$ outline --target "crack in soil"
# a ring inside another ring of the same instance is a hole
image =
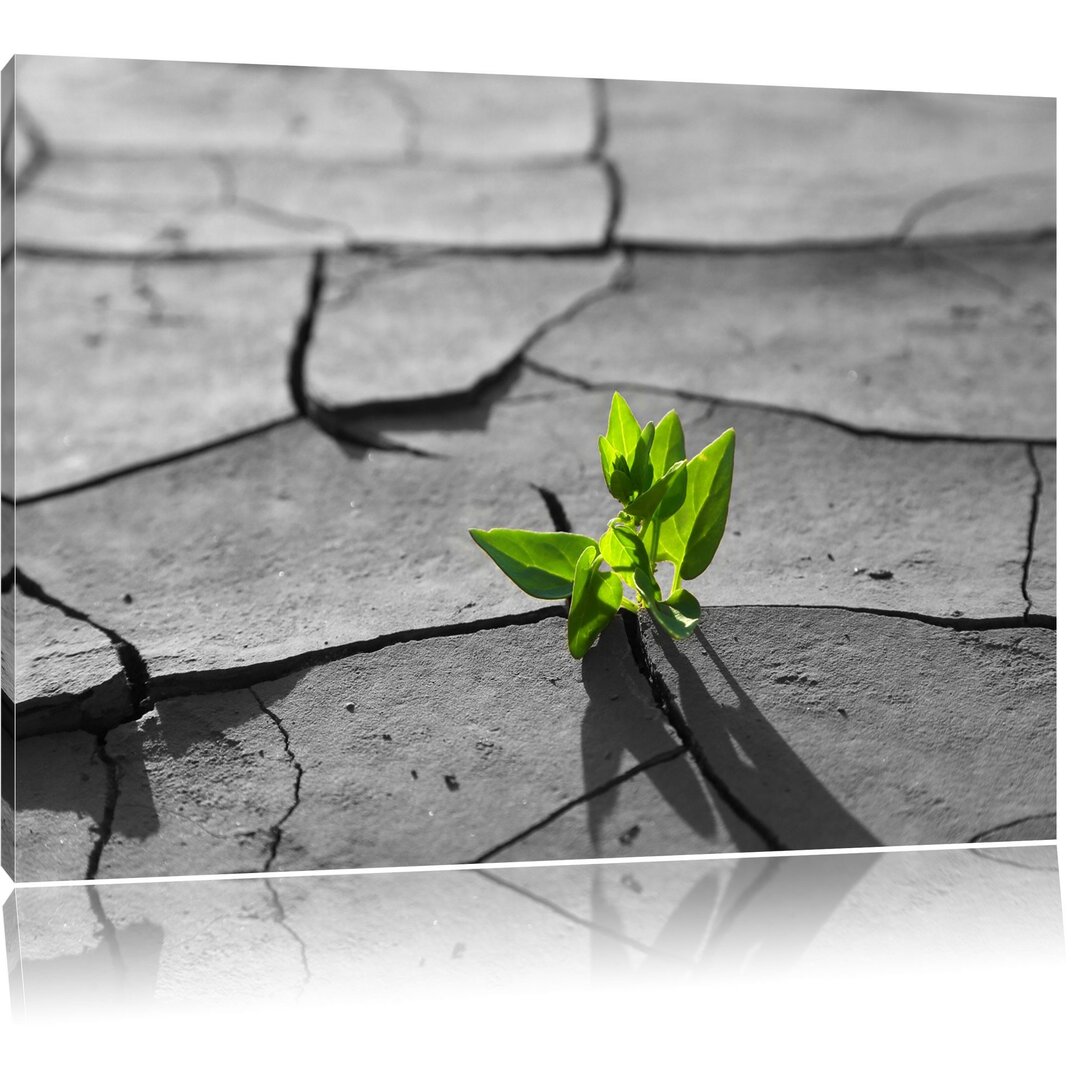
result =
[[[305,366],[309,347],[313,338],[316,315],[325,283],[325,253],[320,250],[314,254],[308,285],[306,306],[297,322],[294,340],[288,356],[287,382],[291,398],[298,414],[303,417],[310,416],[305,384]]]
[[[1047,617],[1031,615],[1033,603],[1029,590],[1030,571],[1034,555],[1036,532],[1043,486],[1042,476],[1035,456],[1033,444],[1028,443],[1026,447],[1027,456],[1035,477],[1035,483],[1031,501],[1031,507],[1027,535],[1027,551],[1022,570],[1021,585],[1021,592],[1026,605],[1023,617],[1025,623]],[[1039,621],[1035,625],[1043,625]]]
[[[119,944],[119,938],[116,927],[105,911],[101,900],[99,887],[93,885],[85,885],[89,905],[100,926],[100,936],[105,943],[108,952],[117,970],[121,983],[126,979],[127,971]]]
[[[137,648],[117,632],[100,624],[84,613],[47,593],[44,588],[16,566],[13,570],[15,583],[23,594],[29,598],[56,609],[68,618],[85,623],[106,637],[114,647],[128,687],[130,700],[130,714],[116,722],[120,723],[140,717],[150,709],[148,685],[149,679],[147,666]],[[101,728],[93,728],[92,733],[99,733]]]
[[[987,189],[985,182],[966,182],[945,188],[919,200],[905,212],[894,234],[894,245],[902,245],[909,240],[915,227],[923,217],[950,204],[963,201],[984,193]]]
[[[1033,821],[1037,821],[1057,817],[1054,811],[1027,815],[990,828],[982,831],[971,838],[967,843],[973,844],[987,841],[987,837],[994,833]]]
[[[553,491],[536,484],[529,484],[536,490],[543,500],[551,518],[556,532],[572,533],[573,529],[561,501]]]
[[[488,861],[502,851],[545,827],[571,810],[625,782],[647,769],[663,764],[681,756],[687,752],[686,746],[677,746],[635,766],[589,791],[569,801],[537,822],[497,845],[464,865],[469,865]]]
[[[121,770],[119,762],[110,755],[106,747],[107,732],[103,731],[97,734],[95,754],[106,768],[106,799],[100,826],[94,826],[97,836],[88,858],[85,877],[89,880],[93,880],[98,872],[102,855],[105,847],[111,838],[118,799]]]
[[[266,433],[297,421],[301,418],[295,414],[261,424],[196,446],[150,458],[84,479],[11,500],[5,497],[14,506],[27,506],[102,486],[112,481],[170,464],[186,460]]]
[[[430,639],[465,635],[485,630],[528,625],[554,617],[566,618],[565,606],[542,607],[519,613],[475,620],[392,632],[369,639],[316,649],[277,660],[240,667],[169,675],[150,678],[151,703],[173,698],[230,690],[247,689],[257,683],[276,680],[306,668],[362,654],[373,653],[392,645]]]
[[[796,417],[823,424],[860,438],[880,438],[903,442],[935,442],[992,445],[1056,446],[1056,437],[1034,438],[1015,436],[990,436],[947,433],[908,432],[882,428],[865,427],[802,408],[713,395],[701,392],[632,381],[608,382],[591,382],[579,376],[570,375],[545,365],[527,355],[522,364],[534,373],[588,392],[630,391],[671,396],[681,401],[703,402],[713,406],[733,407]]]
[[[283,739],[285,752],[294,771],[293,801],[286,811],[270,829],[271,837],[270,851],[263,867],[263,872],[270,872],[278,853],[285,823],[298,807],[300,799],[300,791],[303,775],[303,769],[291,747],[289,734],[282,720],[265,705],[253,688],[248,687],[249,692],[261,709],[274,723]]]
[[[907,250],[916,250],[932,244],[934,248],[964,249],[992,244],[1001,246],[1051,242],[1056,239],[1056,227],[1050,226],[1031,230],[1005,233],[977,232],[962,235],[935,237],[924,242],[914,239],[902,244],[897,239],[896,233],[843,240],[837,239],[783,241],[766,244],[713,242],[709,241],[623,240],[613,245],[613,249],[627,252],[672,255],[684,254],[729,256],[750,255],[784,255],[800,253],[870,251],[903,247]]]
[[[305,974],[302,988],[297,996],[301,996],[311,979],[311,971],[309,966],[307,948],[304,941],[288,923],[286,914],[276,889],[270,879],[264,878],[264,882],[271,896],[271,902],[274,910],[273,921],[283,929],[296,943],[299,949],[301,963]]]
[[[501,887],[509,890],[569,921],[590,931],[601,933],[647,955],[651,954],[656,955],[656,950],[623,933],[572,913],[558,904],[536,894],[522,886],[517,885],[488,870],[476,869],[474,873]]]
[[[603,231],[602,249],[613,250],[616,246],[616,234],[624,203],[625,186],[616,162],[608,155],[608,145],[611,131],[610,110],[606,81],[602,79],[590,79],[594,116],[594,139],[585,159],[597,163],[603,171],[608,189],[608,212]]]
[[[903,610],[829,604],[773,604],[740,604],[727,606],[727,610],[744,609],[775,609],[788,610],[839,611],[921,622],[926,624],[958,631],[1037,628],[1056,630],[1056,616],[1038,614],[976,618],[959,616],[937,616]]]
[[[297,409],[321,430],[335,440],[366,448],[405,452],[422,457],[444,457],[387,438],[379,432],[370,430],[368,425],[390,416],[417,421],[428,415],[441,416],[447,412],[471,408],[482,402],[488,403],[511,386],[529,350],[553,330],[568,323],[591,306],[629,288],[632,283],[632,262],[623,256],[605,283],[583,293],[561,310],[541,321],[504,360],[467,388],[433,395],[366,402],[344,406],[332,406],[320,401],[306,391],[305,366],[322,288],[322,271],[320,266],[318,289],[313,286],[309,308],[295,347],[290,368],[290,384]]]
[[[643,638],[639,618],[636,614],[620,612],[631,652],[640,672],[650,687],[657,706],[683,745],[680,749],[687,751],[705,778],[719,796],[741,821],[758,834],[771,850],[788,850],[769,826],[762,821],[730,789],[712,767],[681,711],[672,693],[648,657]]]

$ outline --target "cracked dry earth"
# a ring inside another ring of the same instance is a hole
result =
[[[1055,834],[1055,324],[1054,111],[1051,100],[20,57],[9,68],[17,103],[4,126],[5,196],[15,201],[19,234],[2,270],[17,311],[16,477],[5,473],[4,536],[5,634],[6,759],[15,754],[16,881],[1053,838]],[[595,449],[613,387],[645,418],[679,408],[691,453],[733,425],[740,444],[727,534],[711,569],[693,586],[705,609],[699,634],[679,646],[623,615],[579,665],[565,651],[565,610],[518,593],[466,535],[469,526],[598,531],[612,514]]]

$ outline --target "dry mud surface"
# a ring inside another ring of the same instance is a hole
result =
[[[5,423],[4,520],[4,740],[14,751],[15,881],[1043,839],[1055,837],[1056,535],[1054,113],[1052,100],[27,58],[16,60],[17,107],[4,155],[20,231],[2,266],[17,316],[15,425]],[[580,664],[565,649],[565,608],[520,594],[469,539],[468,527],[599,532],[616,509],[603,487],[595,444],[616,387],[643,420],[679,409],[691,454],[733,425],[739,441],[728,531],[712,566],[693,586],[705,609],[698,634],[675,646],[644,618],[619,617]]]

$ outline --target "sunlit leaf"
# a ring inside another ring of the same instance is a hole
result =
[[[686,461],[678,461],[647,490],[626,506],[627,513],[641,521],[655,516],[659,519],[668,516],[676,510],[685,497],[686,484],[685,473]],[[672,485],[678,486],[681,492],[680,497],[674,501],[669,513],[663,515],[659,512],[667,501],[666,497],[670,492]]]
[[[635,493],[644,492],[651,486],[653,478],[653,470],[650,458],[650,454],[655,434],[655,427],[650,421],[642,430],[635,448],[630,468],[630,475]]]
[[[601,569],[602,558],[597,554],[594,559],[588,550],[583,550],[576,565],[567,624],[567,639],[570,652],[577,659],[582,659],[602,631],[610,622],[622,604],[623,592],[619,578],[612,572]]]
[[[655,434],[650,453],[655,475],[661,476],[668,471],[675,462],[685,459],[685,439],[680,419],[674,410],[670,410],[656,425]]]
[[[579,557],[586,552],[598,553],[598,544],[593,538],[571,533],[529,531],[497,528],[490,530],[469,529],[471,537],[521,589],[530,595],[543,599],[558,599],[570,596]]]
[[[682,579],[691,580],[701,574],[709,565],[723,536],[726,525],[733,471],[735,430],[729,429],[688,462],[686,470],[687,489],[683,503],[661,526],[657,557],[673,561]]]
[[[606,439],[617,454],[621,454],[628,462],[632,461],[641,433],[641,427],[622,395],[615,391],[611,402]]]
[[[675,639],[681,640],[690,636],[698,626],[701,615],[700,605],[696,599],[688,590],[679,588],[666,600],[649,604],[649,609],[656,621]]]

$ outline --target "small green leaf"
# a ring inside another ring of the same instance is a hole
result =
[[[598,440],[599,453],[605,482],[610,490],[611,482],[611,475],[614,468],[617,455],[616,450],[605,436],[601,435]]]
[[[620,580],[632,589],[636,589],[634,576],[635,566],[630,554],[625,546],[619,542],[616,536],[613,521],[601,536],[599,543],[600,554]],[[633,611],[637,610],[636,605],[629,600],[625,600],[624,606]]]
[[[681,492],[679,499],[673,503],[670,513],[661,516],[667,517],[675,511],[685,497],[686,482],[685,477],[685,460],[674,463],[650,488],[627,505],[626,512],[636,518],[642,520],[656,516],[662,519],[658,511],[668,500],[664,499],[669,493],[672,484],[679,485]]]
[[[650,453],[655,434],[655,427],[651,421],[642,430],[635,448],[630,469],[630,475],[635,493],[645,491],[651,486],[653,478],[653,470],[650,458]]]
[[[682,579],[691,580],[705,571],[713,557],[725,531],[733,472],[735,429],[729,429],[688,462],[686,470],[687,489],[683,503],[661,526],[658,550],[658,556],[673,562]]]
[[[633,481],[628,473],[617,468],[612,471],[609,489],[613,496],[625,505],[632,497],[634,493]]]
[[[641,427],[624,399],[619,393],[614,392],[611,404],[606,438],[615,451],[623,455],[628,462],[632,460],[641,432]]]
[[[655,474],[660,476],[667,472],[675,462],[685,459],[685,439],[680,419],[674,410],[670,410],[656,426],[654,438],[650,454]]]
[[[596,555],[599,549],[596,541],[589,537],[571,533],[541,532],[497,528],[490,530],[469,529],[471,537],[521,589],[530,595],[543,599],[557,599],[570,596],[579,557],[586,552]]]
[[[614,573],[600,569],[602,560],[599,555],[593,557],[588,550],[583,550],[577,562],[574,575],[571,603],[567,621],[567,635],[569,650],[575,659],[582,659],[601,632],[610,622],[623,602],[622,584]]]
[[[629,527],[620,523],[614,523],[611,529],[614,540],[625,552],[625,564],[630,567],[632,575],[632,583],[647,603],[660,600],[661,593],[655,578],[651,561],[640,537]]]
[[[682,640],[690,636],[698,626],[701,614],[700,604],[688,590],[677,588],[667,600],[649,605],[649,609],[658,623],[666,630],[669,635],[677,640]]]

